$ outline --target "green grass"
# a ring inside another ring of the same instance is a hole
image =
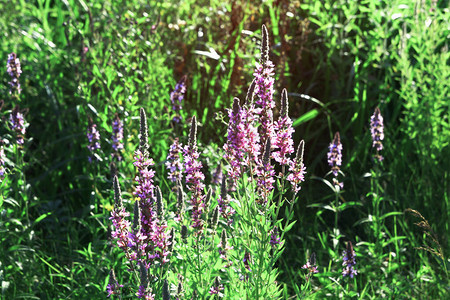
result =
[[[307,177],[294,208],[295,225],[285,236],[285,251],[277,263],[282,297],[437,298],[448,294],[450,127],[448,28],[449,1],[362,1],[332,0],[232,2],[216,1],[87,1],[79,0],[57,1],[38,0],[33,2],[16,0],[0,4],[0,30],[2,34],[0,49],[0,99],[5,102],[0,113],[3,118],[0,135],[4,142],[8,175],[1,184],[0,214],[0,278],[2,299],[28,298],[37,299],[99,299],[104,297],[110,268],[118,270],[117,275],[126,286],[130,279],[121,264],[124,255],[111,246],[109,212],[113,204],[110,147],[111,121],[116,112],[125,123],[124,161],[115,163],[125,198],[131,199],[135,169],[131,162],[138,143],[140,107],[145,108],[148,118],[151,157],[156,161],[157,183],[166,194],[171,189],[165,178],[164,161],[173,138],[186,139],[189,123],[173,126],[169,94],[182,76],[187,75],[188,89],[181,113],[185,121],[195,114],[199,120],[198,138],[207,181],[220,161],[226,137],[227,108],[231,106],[233,97],[244,99],[258,57],[262,23],[269,28],[272,60],[275,64],[275,98],[278,104],[282,87],[289,91],[290,114],[295,126],[295,145],[304,138]],[[336,130],[340,132],[344,151],[343,156],[344,190],[338,193],[329,188],[327,148]],[[381,166],[373,163],[368,119],[377,105],[385,120],[384,161]],[[13,146],[13,137],[7,125],[9,114],[16,104],[26,110],[27,142],[21,153]],[[343,243],[351,239],[357,253],[359,275],[350,283],[339,280]],[[9,93],[6,59],[11,52],[17,53],[22,65],[22,93],[17,101]],[[88,118],[92,118],[100,130],[103,161],[89,165],[86,134]],[[306,282],[302,266],[313,251],[316,255],[319,273]],[[435,233],[439,246],[416,223],[422,219],[404,212],[408,207],[417,210],[431,225],[426,231]],[[442,256],[420,249],[427,246],[427,250],[442,248]]]

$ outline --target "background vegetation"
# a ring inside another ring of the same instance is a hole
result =
[[[4,299],[22,298],[47,299],[99,299],[105,297],[109,269],[118,265],[117,251],[112,251],[108,232],[110,225],[108,211],[113,205],[111,168],[117,168],[125,195],[132,193],[133,153],[138,144],[139,108],[144,107],[149,117],[150,156],[155,158],[157,174],[165,174],[164,162],[172,138],[187,134],[189,116],[196,115],[199,121],[198,138],[208,179],[220,160],[218,151],[224,143],[226,132],[226,111],[235,96],[244,99],[258,57],[262,23],[267,25],[271,39],[271,57],[276,67],[276,100],[285,86],[290,96],[290,114],[296,130],[295,144],[304,139],[307,176],[295,208],[296,224],[286,236],[285,252],[278,264],[284,297],[323,297],[334,293],[337,283],[331,280],[331,263],[343,250],[335,245],[340,240],[352,240],[358,257],[357,291],[347,296],[372,297],[437,298],[449,293],[448,273],[450,168],[449,31],[449,1],[304,0],[232,1],[151,1],[15,0],[0,2],[0,60],[5,67],[0,76],[0,99],[4,100],[2,135],[5,146],[9,175],[2,181],[0,204],[0,272],[1,294]],[[9,114],[15,105],[9,92],[6,62],[10,52],[16,52],[22,64],[20,107],[28,109],[25,117],[29,125],[22,159],[13,158],[15,151],[6,125]],[[336,194],[326,184],[328,146],[336,130],[340,132],[343,148],[344,191],[339,194],[341,207],[329,206]],[[376,105],[380,107],[385,122],[384,161],[378,168],[372,159],[369,119]],[[110,139],[112,118],[116,112],[124,120],[126,141],[123,161],[112,167]],[[186,124],[174,127],[169,94],[182,75],[187,75],[187,92],[182,113]],[[100,130],[103,161],[89,165],[86,133],[88,118],[92,118]],[[312,252],[316,253],[320,273],[311,278],[309,294],[304,294],[306,282],[302,266]],[[429,222],[429,228],[414,214],[403,213],[408,207],[418,211]],[[169,188],[161,175],[157,182],[163,190]],[[337,228],[332,225],[336,214],[340,216]],[[433,242],[426,233],[435,235],[439,244]],[[374,203],[379,203],[379,210],[372,209]]]

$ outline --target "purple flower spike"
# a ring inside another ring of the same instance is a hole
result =
[[[370,125],[370,129],[372,137],[373,142],[372,146],[376,149],[377,153],[375,156],[379,161],[383,161],[383,155],[382,157],[379,153],[383,148],[382,140],[384,139],[384,131],[383,118],[378,107],[377,106],[374,112],[375,113],[371,116]]]
[[[262,27],[262,36],[261,57],[260,62],[256,64],[256,68],[254,74],[253,74],[256,80],[255,90],[254,91],[258,98],[257,99],[256,104],[262,107],[258,111],[260,115],[261,128],[260,133],[262,145],[269,139],[272,139],[274,131],[273,124],[273,109],[275,105],[273,98],[274,72],[274,65],[269,59],[269,38],[267,29],[264,24]]]
[[[273,177],[275,173],[273,165],[271,165],[270,161],[271,143],[269,138],[266,142],[265,149],[262,160],[256,171],[257,179],[257,186],[258,194],[260,197],[257,201],[259,204],[264,205],[267,203],[270,192],[273,190],[275,181]]]
[[[156,295],[152,294],[152,290],[149,286],[148,275],[148,270],[144,264],[140,263],[140,283],[138,293],[137,291],[136,296],[140,299],[150,300],[154,300]]]
[[[10,76],[11,76],[11,80],[9,83],[11,87],[10,92],[10,94],[14,94],[15,89],[19,95],[21,92],[21,88],[19,80],[19,78],[22,72],[20,63],[19,59],[15,53],[11,53],[8,57],[7,64],[7,71]]]
[[[12,111],[9,118],[10,125],[12,130],[16,132],[16,141],[18,145],[23,145],[24,143],[24,136],[26,132],[26,126],[24,116],[22,112],[20,112],[20,110],[18,106],[16,106]]]
[[[108,294],[107,297],[109,297],[112,295],[116,295],[119,293],[119,289],[124,286],[119,284],[117,280],[113,269],[110,270],[110,275],[109,282],[107,286],[107,290]]]
[[[6,170],[4,166],[5,162],[4,160],[5,158],[4,148],[3,145],[3,141],[0,140],[0,183],[2,182],[5,176]]]
[[[304,140],[302,140],[299,145],[297,151],[295,161],[291,162],[290,169],[290,173],[287,178],[287,179],[291,184],[295,193],[297,193],[301,188],[300,183],[304,181],[305,169],[305,167],[303,163],[304,145]]]
[[[224,146],[225,155],[225,159],[229,162],[230,168],[228,171],[228,175],[235,183],[241,174],[241,167],[245,164],[244,159],[245,133],[245,128],[243,122],[243,111],[240,106],[238,98],[234,98],[233,107],[229,112],[229,122],[228,131],[227,142]]]
[[[165,164],[168,170],[168,179],[173,182],[181,181],[182,177],[182,165],[180,155],[182,150],[182,146],[179,142],[178,138],[176,138],[170,147],[166,162]]]
[[[244,255],[243,262],[246,269],[251,272],[251,270],[250,265],[252,264],[252,260],[250,252],[246,252]]]
[[[212,287],[210,288],[209,293],[211,295],[219,295],[217,296],[222,297],[225,296],[221,293],[224,289],[224,287],[221,283],[221,279],[218,275],[214,281],[214,283]]]
[[[229,227],[233,222],[233,216],[236,212],[230,205],[231,200],[227,190],[226,180],[227,180],[226,176],[223,176],[222,179],[221,189],[221,193],[217,199],[219,211],[221,215],[226,221]]]
[[[348,277],[353,278],[356,274],[357,276],[357,270],[353,268],[356,264],[356,255],[351,242],[349,242],[351,241],[347,242],[347,247],[345,251],[344,249],[343,256],[343,266],[344,266],[342,274],[344,278],[345,277],[350,276]]]
[[[274,159],[281,165],[285,165],[289,166],[291,164],[291,160],[289,157],[294,151],[292,135],[294,131],[292,127],[292,121],[288,115],[288,99],[287,90],[283,89],[282,93],[281,108],[281,113],[279,119],[274,126],[276,134],[274,141],[274,145],[275,149],[279,149],[272,153]]]
[[[114,176],[113,182],[114,190],[115,203],[114,208],[111,213],[111,217],[109,218],[112,222],[115,229],[112,231],[111,235],[113,239],[117,240],[118,247],[127,252],[127,248],[129,244],[129,230],[131,223],[125,218],[128,218],[130,214],[124,209],[122,202],[122,197],[119,182],[117,176]]]
[[[121,152],[124,148],[123,141],[123,123],[120,119],[118,115],[119,114],[116,114],[112,125],[112,148],[113,150],[112,157],[121,162],[122,158]]]
[[[170,97],[172,104],[172,108],[175,114],[174,118],[173,119],[174,122],[179,123],[182,119],[181,115],[180,117],[180,112],[182,108],[182,101],[184,100],[184,96],[186,92],[186,75],[184,75],[178,82],[175,87],[173,91],[171,92]]]
[[[309,275],[311,275],[319,272],[317,269],[316,262],[315,253],[313,252],[310,257],[306,264],[302,266],[302,269],[306,269],[309,271]]]
[[[203,230],[203,224],[202,215],[204,211],[204,197],[205,199],[204,190],[205,187],[204,182],[204,175],[201,171],[202,165],[199,160],[199,154],[197,150],[196,140],[197,130],[197,124],[195,116],[192,119],[190,132],[188,145],[184,146],[184,159],[186,179],[186,183],[188,188],[191,193],[192,216],[192,220],[193,222],[192,227],[197,229],[197,234],[200,234]]]
[[[275,226],[271,232],[271,236],[270,243],[273,248],[276,248],[281,242],[280,243],[281,237],[280,239],[278,227]]]
[[[220,257],[224,262],[228,262],[227,263],[225,266],[226,269],[232,265],[232,261],[230,261],[227,257],[228,250],[229,251],[233,249],[233,247],[228,245],[228,239],[226,234],[226,230],[223,230],[221,236],[221,241],[217,246],[219,250]]]
[[[332,143],[331,143],[329,147],[328,158],[328,162],[331,167],[332,172],[335,177],[337,176],[340,169],[340,167],[342,163],[342,145],[340,141],[340,137],[339,132],[336,132]]]

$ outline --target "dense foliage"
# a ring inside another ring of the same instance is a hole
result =
[[[448,1],[305,0],[231,1],[151,1],[15,0],[0,3],[1,57],[0,90],[2,125],[0,129],[0,284],[2,298],[95,299],[118,297],[192,298],[223,297],[227,299],[352,297],[357,298],[441,298],[449,293],[448,277],[450,166]]]

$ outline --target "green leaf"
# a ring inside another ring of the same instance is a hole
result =
[[[294,225],[297,221],[298,220],[294,220],[292,223],[288,224],[284,231],[285,232],[287,232],[291,230]]]
[[[40,221],[44,219],[48,216],[52,214],[53,213],[50,212],[46,213],[38,217],[34,222],[34,224],[36,224],[40,222]]]
[[[312,110],[306,113],[294,121],[292,126],[295,127],[299,126],[301,124],[309,121],[317,117],[319,113],[320,112],[316,109],[312,109]]]

